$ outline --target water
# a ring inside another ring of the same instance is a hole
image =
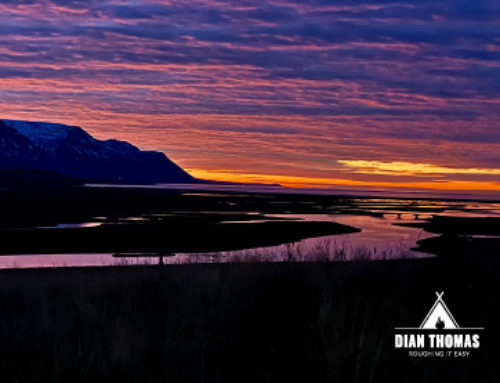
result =
[[[102,225],[102,223],[98,222],[86,222],[82,223],[67,223],[59,224],[51,226],[39,226],[35,228],[42,229],[65,229],[78,228],[82,228],[97,227]]]
[[[179,254],[165,258],[164,263],[169,264],[202,263],[268,262],[285,262],[289,261],[306,262],[370,260],[384,260],[404,258],[413,258],[432,257],[433,255],[412,250],[418,240],[432,237],[436,235],[428,233],[418,228],[400,226],[394,225],[391,220],[368,216],[313,214],[282,214],[269,216],[273,217],[313,221],[322,221],[335,222],[360,228],[361,232],[348,234],[325,236],[305,239],[298,242],[269,247],[213,253]],[[402,223],[408,221],[398,220]]]
[[[284,218],[298,220],[336,222],[360,228],[361,232],[357,233],[309,238],[298,242],[269,247],[213,253],[173,254],[162,258],[163,264],[212,263],[254,262],[321,261],[382,260],[401,258],[409,258],[428,257],[433,255],[417,252],[410,249],[416,245],[417,240],[434,236],[417,228],[397,226],[392,224],[393,220],[368,216],[317,214],[280,214],[266,216],[271,220],[275,218]],[[24,268],[71,267],[98,266],[155,265],[160,262],[160,256],[153,254],[147,254],[128,256],[124,254],[117,256],[110,253],[93,253],[91,254],[66,254],[12,255],[0,256],[0,269]],[[239,221],[243,224],[259,224],[252,221]],[[261,222],[267,220],[257,220]]]
[[[385,260],[389,259],[431,257],[432,255],[413,250],[418,240],[429,238],[435,235],[418,228],[397,225],[401,223],[422,222],[435,216],[482,217],[500,217],[500,204],[496,203],[477,202],[422,200],[346,198],[338,200],[335,206],[327,207],[317,205],[311,201],[303,201],[313,209],[318,210],[318,214],[263,214],[259,211],[239,210],[235,205],[239,202],[233,199],[228,201],[234,210],[182,212],[158,212],[141,215],[114,218],[104,217],[93,217],[91,221],[76,223],[59,223],[55,225],[38,227],[40,229],[74,229],[96,227],[105,224],[152,222],[163,217],[172,217],[203,213],[213,216],[219,214],[226,217],[221,223],[230,224],[258,224],[278,219],[335,222],[359,228],[362,232],[340,235],[334,235],[305,239],[301,241],[275,246],[213,253],[175,254],[165,255],[161,257],[157,254],[117,254],[105,253],[83,254],[36,254],[0,256],[0,269],[20,268],[67,267],[133,265],[155,265],[161,262],[165,264],[251,262],[275,262],[302,261],[319,262],[324,261]],[[202,194],[205,198],[235,197],[230,194]],[[271,204],[287,203],[286,199],[270,200]],[[469,237],[474,238],[492,237],[475,235]],[[295,205],[302,202],[294,200]]]

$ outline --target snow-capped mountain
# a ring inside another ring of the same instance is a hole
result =
[[[53,123],[4,120],[0,120],[0,168],[18,168],[48,170],[61,173],[69,176],[95,180],[122,182],[171,183],[187,183],[197,181],[160,152],[148,151],[142,151],[136,147],[124,141],[112,140],[101,141],[94,138],[79,127]]]

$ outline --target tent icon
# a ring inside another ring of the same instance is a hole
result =
[[[442,298],[444,292],[440,293],[436,292],[437,298],[434,304],[421,324],[419,328],[429,330],[458,329],[460,328],[450,311],[446,305]]]

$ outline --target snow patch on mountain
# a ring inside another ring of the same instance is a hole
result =
[[[33,142],[56,141],[64,140],[72,130],[81,130],[81,128],[74,126],[65,125],[57,123],[37,122],[33,122],[13,120],[3,120],[6,125],[13,128],[18,132]]]
[[[80,127],[64,125],[57,123],[4,120],[0,119],[0,168],[22,168],[39,169],[53,171],[72,176],[93,179],[116,180],[134,182],[195,182],[196,180],[169,159],[164,153],[151,151],[143,151],[128,142],[111,139],[102,141],[94,138]]]

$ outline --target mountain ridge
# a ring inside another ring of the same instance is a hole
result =
[[[143,183],[193,183],[198,181],[171,160],[163,152],[149,151],[144,151],[127,142],[115,139],[99,140],[92,136],[81,127],[56,123],[23,121],[0,119],[0,169],[12,168],[27,169],[32,169],[57,172],[67,176],[106,182]]]

